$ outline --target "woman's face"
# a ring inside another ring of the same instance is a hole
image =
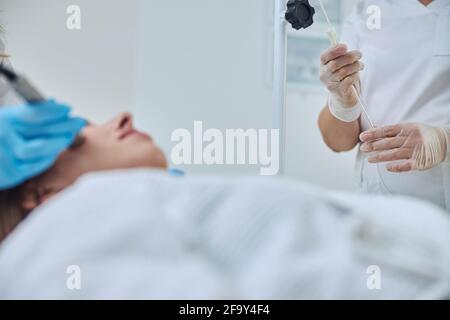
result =
[[[68,154],[74,153],[79,158],[86,159],[89,163],[85,164],[87,170],[92,171],[145,167],[166,168],[166,160],[164,155],[149,135],[141,132],[134,128],[132,117],[129,113],[125,113],[118,116],[109,122],[103,125],[89,125],[82,132],[85,142],[79,147],[65,152]],[[63,155],[60,161],[64,161],[64,153]]]
[[[163,153],[154,142],[150,136],[137,130],[133,126],[131,114],[125,113],[118,116],[109,122],[103,125],[90,125],[85,128],[81,134],[84,138],[84,143],[77,147],[68,150],[63,153],[52,168],[35,181],[42,196],[46,195],[50,196],[60,191],[75,182],[81,175],[91,172],[119,169],[140,168],[156,168],[165,169],[167,165],[166,159]]]

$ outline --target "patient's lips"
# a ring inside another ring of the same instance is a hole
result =
[[[133,128],[129,128],[131,129],[127,131],[127,132],[123,134],[122,139],[126,139],[132,137],[139,137],[144,138],[150,140],[152,140],[152,138],[147,134],[137,130]]]

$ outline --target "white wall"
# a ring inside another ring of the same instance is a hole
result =
[[[118,112],[131,109],[132,75],[135,21],[135,4],[134,0],[120,1],[98,0],[1,0],[0,9],[0,21],[5,24],[7,50],[12,56],[11,60],[18,71],[24,71],[40,89],[50,96],[68,102],[74,106],[76,112],[92,120],[102,122]],[[82,9],[82,31],[69,31],[66,27],[66,8],[72,4],[79,4]]]
[[[150,131],[158,133],[157,138],[167,152],[175,145],[169,139],[174,129],[181,128],[193,129],[193,121],[202,120],[206,128],[271,128],[272,92],[268,77],[272,63],[270,58],[271,46],[272,10],[263,4],[272,4],[271,0],[189,0],[155,1],[139,0],[139,28],[135,102],[139,123]],[[197,172],[256,173],[259,167],[203,166],[199,167],[191,166],[187,170]]]

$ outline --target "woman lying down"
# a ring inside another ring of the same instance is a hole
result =
[[[0,298],[182,298],[287,299],[320,298],[450,298],[450,218],[438,208],[415,200],[332,193],[293,182],[268,178],[172,177],[165,173],[166,159],[150,137],[135,130],[130,116],[125,114],[102,126],[90,126],[84,130],[85,143],[76,149],[67,150],[50,170],[20,187],[1,193]]]

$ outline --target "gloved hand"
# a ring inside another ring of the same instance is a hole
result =
[[[0,190],[11,188],[20,184],[31,178],[40,174],[52,166],[60,154],[71,145],[82,128],[86,125],[86,121],[79,118],[70,117],[70,108],[52,100],[44,103],[14,107],[0,108]]]
[[[427,125],[411,123],[413,124],[401,124],[368,130],[360,135],[360,140],[363,142],[361,146],[361,151],[371,154],[368,160],[371,163],[389,162],[386,167],[388,171],[393,172],[423,171],[428,170],[436,166],[449,159],[450,149],[450,127],[444,128],[427,126]]]
[[[348,51],[346,45],[340,44],[325,51],[321,56],[320,80],[326,86],[330,93],[329,106],[333,115],[342,121],[349,122],[356,120],[362,114],[358,104],[357,93],[354,86],[359,87],[359,72],[364,69],[364,64],[360,61],[362,57],[362,53],[358,51]],[[354,108],[354,110],[345,110]]]

